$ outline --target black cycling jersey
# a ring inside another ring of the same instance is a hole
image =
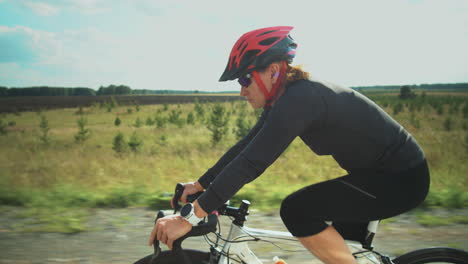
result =
[[[285,91],[272,108],[264,111],[256,124],[245,138],[241,140],[222,156],[220,160],[198,180],[207,191],[197,199],[201,207],[207,212],[214,210],[232,197],[242,186],[258,177],[277,159],[294,139],[299,136],[317,155],[331,155],[341,167],[349,172],[372,169],[376,171],[393,172],[403,171],[416,166],[424,161],[424,154],[413,137],[400,125],[371,100],[352,89],[331,84],[309,80],[299,80],[287,86]]]

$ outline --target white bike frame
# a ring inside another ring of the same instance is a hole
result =
[[[231,256],[235,256],[240,259],[245,263],[252,264],[261,264],[263,263],[250,249],[247,241],[239,242],[235,242],[233,241],[256,237],[267,237],[270,239],[279,239],[293,241],[298,241],[290,232],[285,232],[261,229],[254,228],[250,228],[246,226],[239,226],[232,223],[227,239],[227,241],[224,245],[222,251],[229,254]],[[347,245],[357,250],[364,250],[359,242],[346,240]],[[373,233],[376,233],[379,221],[371,221],[368,226],[368,230]],[[229,264],[229,257],[223,254],[220,258],[218,264]],[[331,222],[326,224],[331,225]]]

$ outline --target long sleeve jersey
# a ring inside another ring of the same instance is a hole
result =
[[[204,174],[198,181],[207,190],[198,199],[199,204],[207,213],[216,209],[228,200],[244,185],[252,181],[262,174],[283,152],[296,137],[300,137],[309,148],[318,155],[331,155],[343,169],[349,171],[367,169],[373,169],[394,172],[402,171],[417,165],[424,160],[424,154],[414,138],[399,124],[371,100],[359,93],[349,88],[310,80],[299,80],[287,86],[283,94],[276,102],[272,108],[264,110],[256,124],[247,135],[224,154],[217,163]]]

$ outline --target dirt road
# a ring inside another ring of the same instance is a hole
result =
[[[88,231],[75,234],[14,232],[11,228],[18,219],[13,218],[8,214],[0,214],[0,264],[23,263],[21,264],[38,263],[71,264],[118,263],[132,263],[141,257],[151,253],[153,249],[146,245],[152,226],[154,212],[143,208],[127,208],[125,209],[96,209],[87,223]],[[404,214],[380,225],[374,244],[377,251],[392,255],[397,255],[410,250],[430,246],[451,246],[468,250],[468,229],[466,224],[432,227],[425,227],[415,223],[415,214]],[[251,247],[260,258],[266,263],[270,263],[273,256],[278,255],[286,259],[289,264],[300,263],[315,263],[308,252],[290,253],[283,251],[268,243],[257,243]],[[285,230],[280,218],[277,214],[267,214],[256,212],[252,212],[248,222],[248,226],[266,229]],[[191,248],[206,249],[206,244],[202,238],[191,238],[184,243],[184,247]],[[468,215],[468,210],[446,211],[439,210],[432,213],[449,216],[458,215]],[[228,224],[230,219],[222,219],[223,223]]]

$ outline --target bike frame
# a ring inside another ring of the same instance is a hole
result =
[[[292,241],[299,241],[291,233],[287,232],[277,231],[262,229],[252,228],[245,226],[241,226],[231,223],[230,230],[227,239],[228,242],[225,243],[222,250],[224,252],[228,252],[230,256],[236,256],[245,263],[254,264],[261,264],[263,263],[252,251],[249,247],[247,241],[239,242],[234,241],[252,237],[260,238],[265,237],[269,239],[278,239]],[[359,251],[369,252],[373,251],[370,249],[364,249],[360,243],[354,241],[346,240],[347,245]],[[376,234],[379,221],[371,221],[368,226],[368,231],[374,234]],[[229,264],[229,257],[222,255],[219,260],[218,264]],[[331,222],[327,224],[331,225]]]

